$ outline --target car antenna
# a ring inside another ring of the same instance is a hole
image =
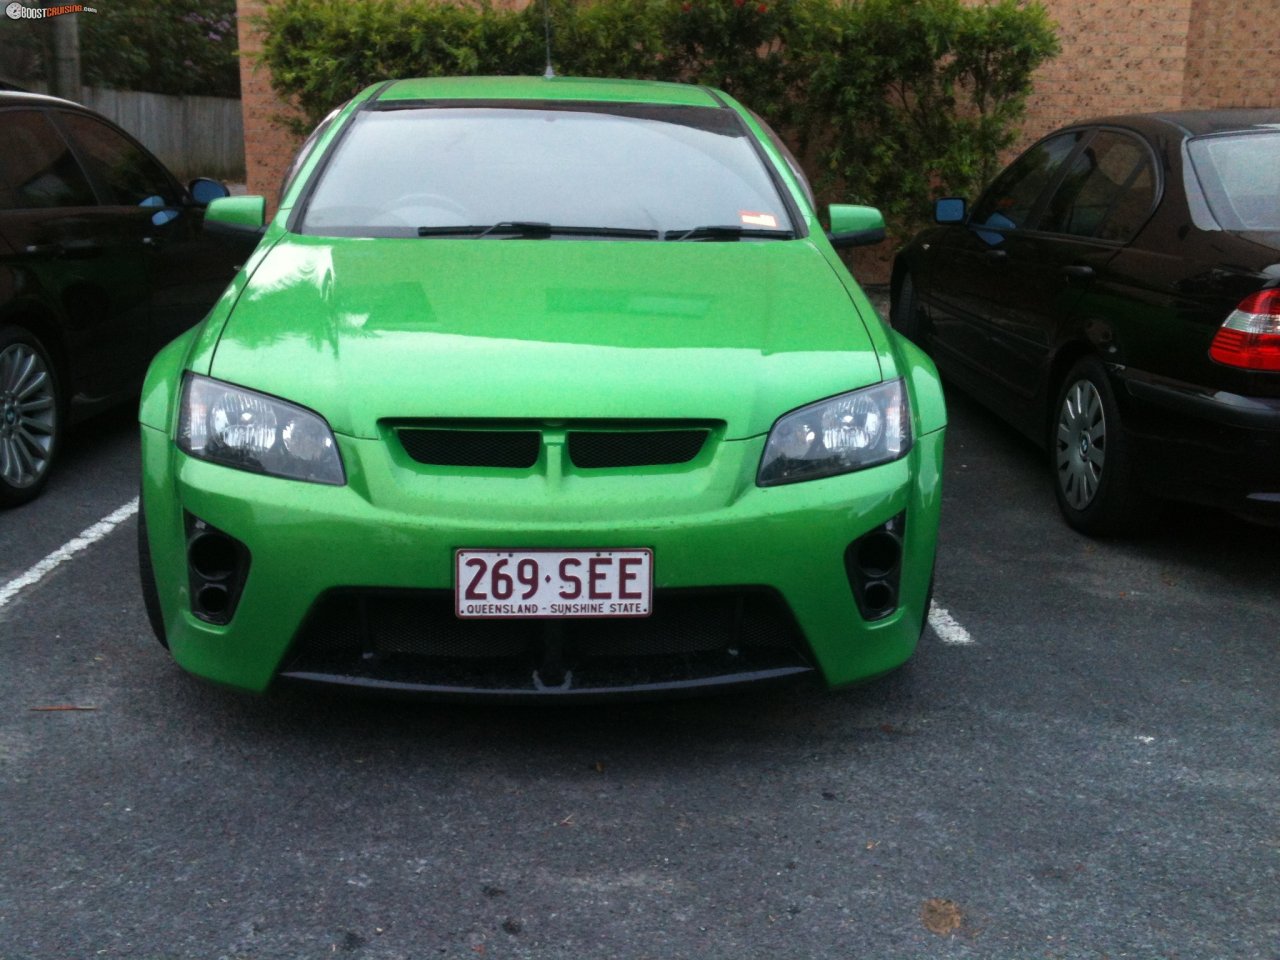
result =
[[[551,52],[551,24],[548,4],[548,0],[542,0],[542,8],[544,20],[545,43],[546,57],[546,64],[543,76],[547,79],[551,79],[556,76],[553,70]]]

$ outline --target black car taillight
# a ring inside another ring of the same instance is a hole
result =
[[[1248,370],[1280,371],[1280,289],[1268,289],[1251,294],[1242,301],[1218,330],[1210,347],[1210,357],[1219,363]]]

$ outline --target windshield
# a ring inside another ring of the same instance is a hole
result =
[[[1214,217],[1225,230],[1254,231],[1280,231],[1280,131],[1272,132],[1209,137],[1191,141],[1188,146],[1198,180]]]
[[[305,234],[345,236],[479,236],[482,229],[515,224],[515,229],[484,230],[486,238],[592,236],[591,231],[528,230],[530,225],[599,229],[600,234],[634,238],[707,238],[691,232],[700,227],[735,227],[740,237],[793,230],[792,220],[747,130],[731,110],[679,106],[538,103],[527,106],[410,106],[359,112],[322,171],[296,229]]]

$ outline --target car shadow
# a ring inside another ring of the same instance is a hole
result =
[[[79,466],[93,461],[105,453],[117,450],[137,433],[138,427],[136,398],[130,401],[97,414],[73,425],[67,431],[58,461],[57,470],[74,470]]]
[[[238,693],[177,673],[156,692],[163,700],[171,690],[174,709],[190,716],[202,716],[226,738],[232,732],[241,744],[272,753],[338,757],[356,749],[376,754],[385,750],[406,761],[428,765],[443,757],[472,756],[509,770],[543,762],[572,775],[625,760],[629,769],[656,773],[678,769],[693,771],[740,762],[745,751],[759,756],[847,754],[852,747],[891,749],[892,742],[913,732],[917,701],[928,702],[911,663],[896,672],[847,689],[832,692],[813,682],[672,700],[556,704],[451,703],[326,691],[307,687],[281,687],[261,697]]]

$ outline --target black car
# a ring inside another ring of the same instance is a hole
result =
[[[150,358],[160,346],[203,317],[259,239],[251,234],[218,236],[202,229],[204,204],[228,193],[223,184],[201,177],[185,187],[134,139],[95,113],[71,102],[41,95],[0,91],[0,346],[0,508],[31,500],[43,486],[68,423],[135,394]]]
[[[1148,512],[1152,495],[1216,506],[1256,519],[1280,520],[1280,110],[1226,110],[1113,117],[1066,127],[1037,142],[998,176],[971,210],[958,198],[937,201],[934,226],[917,235],[898,255],[893,269],[891,318],[895,327],[928,350],[946,377],[1048,449],[1060,508],[1073,527],[1098,535],[1123,531]]]

